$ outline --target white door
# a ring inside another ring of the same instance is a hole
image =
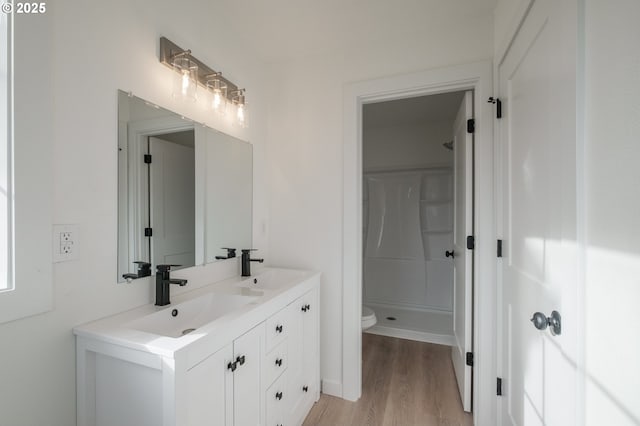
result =
[[[149,151],[152,156],[152,162],[150,166],[150,195],[152,239],[152,258],[154,267],[159,264],[172,264],[184,266],[195,266],[195,156],[193,146],[187,146],[167,141],[154,137],[149,137]]]
[[[453,316],[453,328],[455,343],[452,349],[452,360],[464,411],[471,412],[472,367],[467,364],[467,352],[472,353],[472,297],[473,293],[472,280],[472,264],[473,260],[472,249],[467,247],[467,236],[473,236],[473,134],[467,126],[468,120],[473,119],[473,96],[471,91],[465,93],[454,123],[454,138],[453,142],[454,156],[454,242],[453,251],[454,273]]]
[[[499,415],[502,425],[575,425],[577,420],[576,340],[575,305],[577,281],[576,244],[576,82],[576,1],[534,0],[498,69],[503,118],[498,121],[500,158],[498,175],[500,212],[498,219],[498,234],[503,240],[503,257],[498,260],[499,306],[499,348],[498,371],[503,383],[503,396],[499,398]],[[550,317],[553,311],[559,312],[561,319],[561,334],[553,336],[550,327],[539,331],[530,319],[538,312],[541,320]]]

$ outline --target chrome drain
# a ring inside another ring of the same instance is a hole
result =
[[[183,336],[192,332],[196,330],[195,328],[188,328],[184,330],[183,329],[182,334]]]

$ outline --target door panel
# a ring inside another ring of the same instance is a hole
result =
[[[195,162],[194,148],[167,141],[154,137],[149,137],[149,151],[152,155],[150,195],[151,215],[153,264],[174,264],[186,267],[195,265]]]
[[[467,120],[473,119],[473,99],[472,92],[466,92],[454,123],[454,186],[455,190],[454,203],[454,295],[453,312],[455,344],[452,349],[452,360],[464,410],[471,411],[472,367],[466,365],[466,352],[472,352],[472,267],[473,255],[466,245],[466,237],[473,235],[473,134],[467,132]]]
[[[575,425],[577,383],[575,374],[576,326],[569,318],[563,318],[561,335],[553,336],[549,330],[537,330],[530,320],[536,311],[550,317],[553,310],[568,314],[573,313],[577,278],[576,269],[576,217],[575,52],[575,16],[571,1],[535,0],[499,68],[500,95],[503,102],[503,118],[499,123],[499,149],[502,167],[499,174],[501,212],[498,230],[504,240],[503,259],[499,261],[499,289],[502,301],[499,317],[500,334],[499,339],[500,352],[499,372],[503,379],[503,397],[500,404],[500,417],[502,425]]]

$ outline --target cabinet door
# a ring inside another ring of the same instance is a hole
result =
[[[263,353],[265,334],[265,325],[262,323],[235,340],[233,344],[234,360],[238,363],[233,376],[234,424],[238,426],[262,424],[261,417],[261,401],[260,383]]]
[[[301,309],[302,315],[302,356],[303,364],[302,368],[303,378],[303,392],[307,395],[313,395],[309,398],[314,401],[318,399],[319,385],[319,306],[317,294],[317,290],[312,290],[303,297],[304,310]]]
[[[233,426],[233,373],[227,367],[233,356],[231,343],[189,370],[187,374],[188,389],[187,406],[187,425],[192,426],[210,425],[215,426]]]
[[[289,351],[289,364],[287,372],[289,379],[288,391],[290,404],[290,410],[289,423],[294,424],[301,424],[313,403],[318,398],[319,372],[318,316],[319,308],[317,301],[317,290],[312,290],[291,304],[287,309],[292,319],[288,337]]]

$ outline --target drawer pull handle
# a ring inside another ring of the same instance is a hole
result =
[[[276,359],[275,364],[280,367],[282,366],[283,360],[281,359]]]
[[[281,400],[283,396],[283,393],[281,392],[277,392],[275,395],[275,396],[277,400]]]
[[[283,331],[283,326],[281,325],[277,325],[276,328],[276,332],[278,333],[282,333]]]
[[[302,306],[301,310],[306,313],[306,312],[310,310],[310,305],[308,304]]]
[[[237,362],[229,362],[227,366],[227,368],[233,372],[236,370],[237,366]]]
[[[244,356],[239,356],[236,358],[236,362],[240,365],[242,366],[245,362],[245,356],[243,355]]]
[[[305,392],[308,392],[308,386],[304,385],[306,386],[303,386],[302,390]]]

